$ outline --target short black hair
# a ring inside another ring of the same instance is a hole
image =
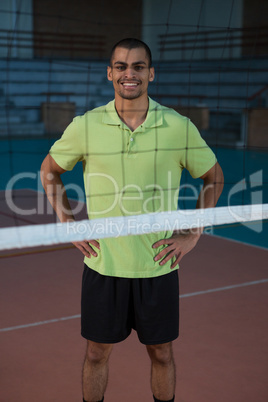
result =
[[[151,51],[147,44],[140,40],[135,38],[125,38],[116,43],[113,47],[111,51],[110,60],[110,66],[112,65],[112,61],[114,53],[116,48],[119,47],[125,48],[130,50],[136,48],[144,48],[149,61],[149,69],[152,65],[152,56]]]

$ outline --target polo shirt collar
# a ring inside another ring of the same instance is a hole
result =
[[[153,127],[157,127],[162,125],[163,123],[163,114],[161,105],[156,102],[149,97],[148,96],[149,102],[149,107],[147,115],[145,120],[142,124],[141,126],[145,126],[146,128]],[[103,114],[102,121],[105,124],[119,126],[121,126],[123,123],[119,117],[116,110],[115,105],[115,100],[113,100],[106,105],[105,110]]]
[[[160,104],[153,100],[149,97],[149,109],[145,120],[143,124],[144,126],[148,128],[151,127],[157,127],[162,125],[163,123],[163,116],[162,107]]]
[[[120,126],[122,122],[118,115],[118,114],[115,107],[115,100],[111,101],[105,106],[105,109],[103,114],[102,121],[105,124],[112,125],[116,125]]]

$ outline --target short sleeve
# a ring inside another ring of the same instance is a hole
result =
[[[54,143],[49,152],[58,165],[62,168],[66,170],[72,170],[78,161],[83,160],[83,153],[81,143],[81,139],[79,139],[79,133],[77,121],[76,117],[69,125],[64,132],[61,138]]]
[[[192,122],[188,118],[186,124],[186,148],[185,153],[184,166],[190,173],[193,178],[197,178],[203,175],[215,165],[217,161],[216,157],[214,153],[201,136],[198,130]]]

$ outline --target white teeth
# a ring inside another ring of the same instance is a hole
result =
[[[137,83],[123,83],[124,86],[137,86]]]

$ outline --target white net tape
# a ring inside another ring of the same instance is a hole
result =
[[[208,227],[219,225],[257,221],[268,219],[268,204],[257,204],[255,205],[235,206],[190,210],[181,210],[170,212],[154,213],[124,217],[103,218],[91,220],[84,220],[75,222],[34,225],[18,227],[4,228],[0,230],[0,250],[48,245],[94,239],[101,239],[110,237],[114,237],[143,234],[168,230],[178,230],[195,229],[201,227]]]

